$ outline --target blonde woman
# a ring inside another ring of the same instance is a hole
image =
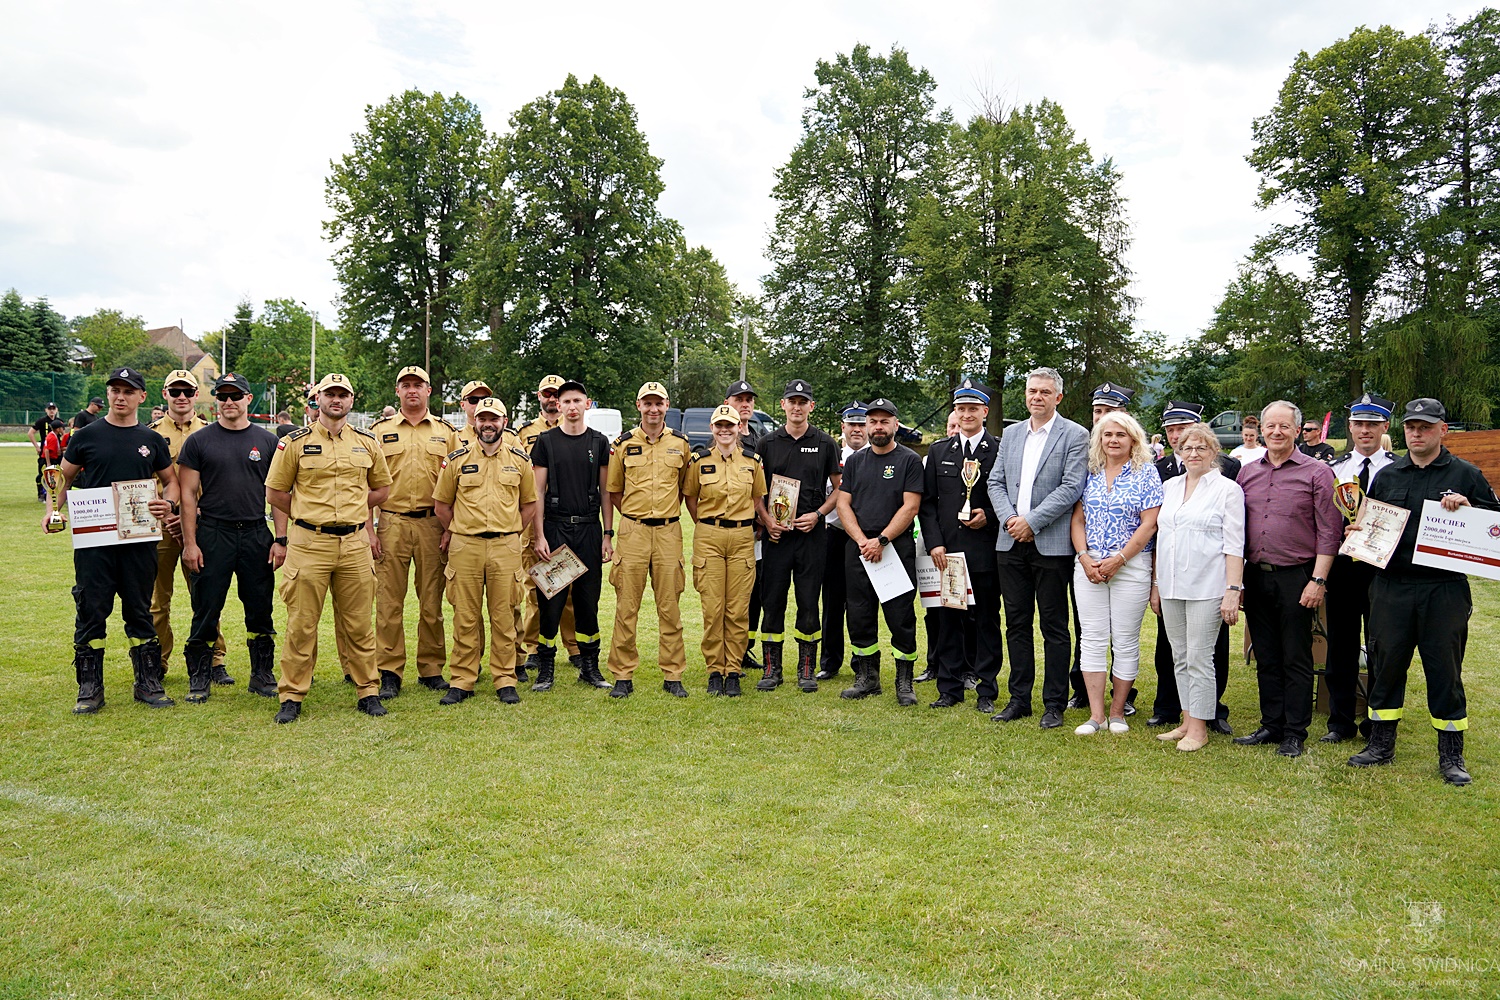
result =
[[[1237,483],[1219,473],[1217,438],[1204,424],[1192,424],[1184,431],[1175,450],[1183,465],[1185,473],[1166,482],[1158,522],[1157,551],[1151,605],[1162,616],[1174,658],[1174,673],[1184,716],[1181,725],[1157,738],[1176,742],[1179,750],[1196,751],[1207,743],[1208,723],[1216,716],[1217,702],[1214,650],[1222,622],[1231,625],[1237,622],[1243,593],[1245,521],[1244,493]]]
[[[1112,733],[1127,732],[1123,706],[1139,670],[1139,633],[1150,594],[1154,538],[1163,489],[1144,430],[1134,418],[1121,410],[1104,414],[1092,429],[1089,452],[1089,473],[1081,499],[1075,504],[1071,528],[1073,544],[1077,551],[1074,586],[1081,636],[1080,666],[1090,703],[1090,720],[1074,730],[1078,735],[1091,735],[1108,726]],[[1106,718],[1105,677],[1113,653],[1113,698]]]

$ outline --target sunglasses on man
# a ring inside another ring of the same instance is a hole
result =
[[[471,395],[466,397],[466,401],[472,405],[477,405],[488,397],[480,395]]]
[[[170,396],[175,398],[192,397],[197,395],[198,390],[193,387],[179,387],[176,386],[166,389]]]
[[[236,393],[222,393],[216,394],[215,398],[220,402],[235,401],[239,401],[245,398],[243,393],[234,392]]]

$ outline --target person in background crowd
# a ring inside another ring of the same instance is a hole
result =
[[[1301,425],[1301,439],[1298,445],[1298,450],[1302,453],[1330,465],[1336,460],[1336,454],[1333,448],[1323,441],[1321,424],[1309,417]]]
[[[845,572],[846,551],[848,536],[835,508],[828,516],[827,553],[823,588],[823,645],[820,657],[821,668],[815,676],[818,681],[831,680],[840,673],[844,659],[847,586]],[[866,446],[866,412],[862,403],[856,400],[841,412],[841,448],[840,473],[851,455]],[[828,495],[833,496],[835,491],[831,479],[827,482]]]
[[[57,465],[65,452],[69,439],[66,423],[60,419],[53,419],[43,443],[42,454],[48,465]]]
[[[296,429],[297,425],[293,423],[287,410],[281,410],[276,414],[275,435],[279,439]]]
[[[1439,771],[1445,782],[1465,786],[1472,780],[1464,757],[1464,735],[1469,726],[1462,669],[1473,605],[1466,574],[1413,563],[1413,554],[1426,500],[1438,501],[1449,513],[1467,506],[1500,511],[1500,501],[1479,468],[1450,454],[1442,442],[1448,431],[1445,406],[1434,398],[1418,398],[1406,403],[1402,425],[1408,452],[1389,465],[1371,485],[1370,497],[1411,511],[1388,567],[1378,572],[1370,590],[1370,620],[1371,686],[1368,701],[1371,732],[1368,747],[1347,762],[1353,766],[1383,765],[1392,762],[1398,725],[1403,716],[1406,681],[1413,651],[1421,653],[1431,725],[1437,730]]]
[[[150,419],[152,423],[161,420],[166,414],[165,408],[158,404],[153,406]]]
[[[921,513],[922,537],[937,568],[943,571],[950,556],[962,553],[976,603],[966,609],[936,608],[937,653],[933,660],[937,668],[938,697],[929,707],[946,708],[963,703],[967,675],[972,668],[976,676],[977,711],[992,715],[1003,661],[1003,638],[1000,627],[1000,590],[996,568],[995,544],[998,531],[987,486],[992,466],[999,454],[999,440],[984,429],[990,402],[990,388],[966,378],[954,391],[953,402],[958,421],[956,434],[932,445],[924,464],[925,489]],[[972,490],[963,482],[966,465],[977,477]],[[966,519],[959,519],[967,503],[971,515]]]
[[[1330,570],[1326,609],[1327,649],[1325,672],[1330,708],[1327,732],[1319,742],[1336,743],[1352,738],[1358,730],[1356,718],[1361,652],[1370,634],[1370,590],[1377,571],[1372,564],[1337,555]],[[1380,448],[1380,440],[1386,433],[1395,404],[1390,400],[1366,393],[1349,405],[1348,427],[1351,449],[1332,465],[1336,483],[1356,484],[1361,498],[1368,493],[1378,473],[1396,460],[1395,454]]]
[[[1245,512],[1243,492],[1236,481],[1221,474],[1216,459],[1220,450],[1216,436],[1206,425],[1196,423],[1186,426],[1173,448],[1183,464],[1184,475],[1169,478],[1163,485],[1151,602],[1153,610],[1162,618],[1173,657],[1173,677],[1178,688],[1177,699],[1184,712],[1180,725],[1157,738],[1176,742],[1177,749],[1190,752],[1201,749],[1207,743],[1209,723],[1217,717],[1215,649],[1221,628],[1237,622],[1244,590],[1243,583]]]
[[[1104,414],[1094,425],[1089,448],[1089,473],[1082,496],[1074,506],[1071,527],[1073,547],[1077,550],[1074,586],[1082,635],[1082,666],[1090,704],[1090,719],[1075,730],[1078,735],[1094,735],[1107,725],[1112,733],[1128,732],[1124,711],[1126,697],[1139,670],[1139,640],[1142,619],[1149,600],[1156,518],[1162,501],[1162,485],[1151,457],[1144,430],[1130,414],[1117,411]],[[1104,700],[1104,674],[1113,673],[1113,699],[1106,718]]]
[[[85,408],[79,411],[72,419],[72,427],[73,431],[79,430],[93,422],[106,404],[102,398],[96,396],[91,398]]]
[[[1165,447],[1161,434],[1157,433],[1150,436],[1150,450],[1153,462],[1161,459],[1165,453]]]
[[[1300,409],[1288,401],[1275,401],[1261,410],[1260,421],[1268,449],[1265,457],[1241,469],[1238,479],[1246,500],[1245,612],[1256,663],[1261,713],[1260,727],[1252,734],[1235,739],[1240,745],[1277,745],[1277,753],[1290,758],[1302,755],[1313,708],[1312,621],[1326,594],[1327,576],[1342,539],[1342,519],[1333,500],[1334,477],[1329,465],[1296,449],[1297,427],[1305,427]]]
[[[46,491],[42,481],[42,471],[49,462],[43,452],[44,441],[51,428],[52,423],[58,419],[58,408],[56,403],[50,402],[46,405],[44,414],[33,421],[28,430],[28,438],[37,453],[37,471],[36,480],[37,498],[39,502],[46,502]]]
[[[1246,415],[1243,422],[1242,433],[1242,443],[1231,450],[1230,457],[1238,461],[1242,466],[1263,457],[1266,450],[1259,437],[1259,419],[1252,415]]]
[[[383,408],[382,415],[382,419],[388,419],[396,415],[397,409],[395,406],[388,404]]]
[[[915,684],[938,680],[938,675],[940,616],[936,607],[929,607],[924,609],[924,630],[926,634],[926,670],[914,678]],[[978,683],[978,676],[973,672],[974,648],[972,621],[965,617],[961,626],[968,631],[964,648],[966,654],[965,665],[960,676],[967,689],[973,689]],[[958,412],[954,408],[947,417],[944,438],[933,445],[949,441],[959,432]],[[924,551],[930,551],[931,544],[927,538],[920,537]],[[918,518],[918,530],[920,536],[923,522]],[[927,463],[927,457],[923,456],[924,469]]]
[[[693,543],[693,583],[700,596],[704,624],[701,645],[708,676],[708,695],[739,696],[751,590],[754,583],[754,531],[756,502],[767,490],[762,458],[739,440],[740,413],[733,407],[723,403],[710,416],[714,442],[695,450],[684,485],[685,504],[696,524]]]

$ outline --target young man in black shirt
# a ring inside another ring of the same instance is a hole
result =
[[[603,564],[613,559],[612,509],[602,501],[606,493],[610,447],[607,437],[584,422],[589,400],[583,384],[570,380],[559,386],[560,424],[540,434],[532,448],[531,459],[538,500],[533,528],[533,546],[540,562],[549,561],[553,549],[567,545],[588,570],[550,599],[538,591],[539,618],[538,669],[533,691],[548,691],[553,685],[558,628],[571,592],[574,610],[580,661],[580,679],[602,689],[610,687],[599,672],[600,632],[598,613]]]
[[[818,643],[822,636],[819,600],[827,554],[825,517],[833,510],[840,477],[841,448],[831,436],[807,422],[815,403],[808,382],[795,378],[786,385],[781,405],[788,420],[784,426],[760,439],[755,450],[762,460],[768,485],[776,474],[800,482],[791,528],[779,527],[764,498],[756,498],[757,514],[764,529],[760,632],[766,676],[757,684],[757,690],[774,690],[782,681],[783,630],[788,593],[795,581],[797,610],[794,633],[798,646],[798,685],[803,692],[817,691]],[[835,492],[824,492],[831,481]]]
[[[184,652],[189,680],[188,702],[203,702],[209,698],[214,646],[231,579],[236,578],[244,612],[251,671],[249,690],[264,697],[276,697],[274,625],[271,612],[276,570],[285,559],[287,514],[274,509],[275,537],[266,526],[265,478],[278,440],[272,433],[249,422],[248,411],[251,395],[248,381],[240,375],[228,372],[217,379],[212,389],[218,408],[218,421],[193,433],[184,441],[178,459],[182,503],[183,563],[190,575],[193,624]]]
[[[845,550],[849,637],[856,682],[840,696],[851,700],[881,693],[878,615],[883,610],[896,660],[897,700],[903,706],[915,705],[913,666],[916,658],[915,567],[915,542],[909,529],[920,508],[924,487],[924,470],[920,457],[894,440],[899,415],[895,404],[883,397],[866,405],[868,447],[846,459],[840,489],[835,494],[839,515],[851,542]],[[874,562],[898,557],[913,588],[881,604],[861,560]]]
[[[84,410],[79,411],[72,419],[72,424],[75,431],[81,429],[96,420],[98,415],[105,405],[104,400],[99,397],[92,397]]]
[[[149,606],[156,573],[156,540],[75,549],[75,668],[79,689],[74,714],[94,713],[104,706],[103,669],[106,627],[116,594],[120,599],[133,668],[135,699],[154,708],[174,705],[163,689],[164,666]],[[178,484],[166,440],[137,421],[137,411],[146,398],[144,378],[137,370],[124,367],[111,371],[108,379],[109,413],[72,435],[61,465],[65,489],[107,488],[118,482],[157,478],[162,483],[162,495],[148,502],[150,513],[160,520],[169,517],[177,506]]]

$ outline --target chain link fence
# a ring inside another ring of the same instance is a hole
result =
[[[106,375],[81,372],[31,372],[0,370],[0,426],[26,427],[45,415],[45,407],[50,401],[57,404],[59,418],[67,420],[84,408],[92,397],[106,398]],[[269,386],[263,383],[250,383],[255,402],[251,408],[252,419],[272,422],[278,409],[291,403],[293,420],[300,422],[301,400],[297,392],[278,402],[276,389],[286,397],[286,387]],[[147,422],[154,406],[165,405],[162,395],[164,378],[146,379],[147,403],[140,409],[139,418]],[[208,386],[203,386],[196,401],[198,413],[206,418],[212,414],[212,401]]]

